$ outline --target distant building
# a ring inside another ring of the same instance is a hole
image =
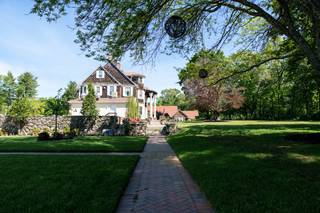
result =
[[[143,74],[135,72],[123,72],[119,63],[115,64],[108,60],[106,64],[97,68],[79,85],[79,98],[69,101],[71,107],[70,111],[71,115],[81,115],[81,110],[83,98],[88,94],[88,83],[92,82],[94,87],[97,99],[96,104],[100,116],[111,114],[116,114],[117,116],[125,118],[127,115],[127,107],[126,107],[129,97],[136,97],[139,105],[139,113],[141,119],[149,118],[156,119],[156,98],[157,92],[144,86],[144,81],[145,77]]]
[[[199,115],[198,110],[190,111],[183,111],[179,110],[173,117],[174,119],[178,121],[182,121],[195,120]]]
[[[181,121],[192,120],[196,119],[199,115],[198,110],[189,111],[185,111],[179,110],[177,106],[157,106],[157,114],[160,115],[169,116],[167,117],[173,118],[177,121]]]

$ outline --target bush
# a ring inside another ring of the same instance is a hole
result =
[[[60,140],[64,139],[64,134],[57,132],[53,134],[53,139],[56,140]]]
[[[77,136],[79,135],[79,130],[77,129],[73,129],[68,132],[69,133],[64,134],[64,138],[67,139],[72,139]]]
[[[47,132],[49,135],[53,132],[52,131],[50,128],[46,127],[43,129],[43,132]]]
[[[50,138],[50,136],[48,132],[42,132],[40,133],[39,133],[38,137],[38,141],[43,141],[51,139]]]
[[[41,131],[40,128],[33,128],[32,131],[32,135],[34,136],[39,135],[40,131]]]
[[[1,127],[0,129],[0,136],[6,136],[7,135],[5,131],[5,129],[4,131]]]
[[[63,132],[65,135],[70,134],[71,130],[70,131],[70,127],[65,126],[63,129]]]

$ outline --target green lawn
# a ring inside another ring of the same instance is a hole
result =
[[[138,156],[0,156],[0,178],[1,182],[0,187],[0,212],[102,212],[113,212],[121,195],[127,184],[130,176],[138,160]]]
[[[320,122],[274,122],[252,121],[231,121],[212,123],[208,122],[196,123],[185,123],[181,125],[181,130],[178,134],[169,137],[169,143],[178,155],[184,166],[191,174],[194,179],[205,193],[217,212],[292,212],[320,212],[320,143],[312,144],[302,141],[288,141],[283,137],[287,134],[320,132]]]
[[[143,151],[144,146],[147,140],[147,137],[121,136],[108,137],[90,136],[78,137],[74,139],[70,140],[63,140],[57,141],[53,140],[49,141],[37,141],[37,137],[9,136],[7,137],[0,137],[0,152],[9,151],[39,151],[62,152],[73,152],[71,151],[88,152],[138,152]]]

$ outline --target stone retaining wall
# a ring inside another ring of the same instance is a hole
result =
[[[84,116],[58,116],[57,123],[58,131],[63,133],[64,128],[77,129],[81,132],[88,134],[101,134],[103,129],[110,128],[118,123],[118,117],[109,117],[104,116],[98,117],[95,121],[91,122]],[[39,131],[44,131],[44,130],[53,132],[55,127],[55,116],[48,116],[46,117],[41,116],[37,117],[31,117],[27,119],[20,132],[21,135],[32,135]],[[14,120],[9,117],[6,117],[0,114],[0,128],[9,134],[18,134],[19,125]]]
[[[110,116],[100,116],[93,122],[89,120],[84,116],[58,116],[57,120],[57,124],[58,132],[64,132],[64,129],[78,129],[81,134],[97,135],[101,135],[104,129],[113,129],[113,134],[120,135],[125,133],[129,135],[146,135],[146,130],[147,124],[142,122],[137,124],[131,124],[127,123],[124,125],[120,124],[120,117]],[[24,125],[23,124],[19,135],[38,135],[38,133],[42,131],[46,131],[50,133],[53,133],[55,126],[55,116],[41,116],[37,117],[31,117],[27,119]],[[18,134],[19,126],[12,118],[0,115],[0,129],[4,131],[7,134],[11,135]],[[128,127],[128,131],[119,131],[124,129]]]

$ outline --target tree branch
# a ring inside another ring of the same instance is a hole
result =
[[[263,60],[258,63],[253,65],[246,69],[240,71],[234,72],[231,74],[225,77],[221,78],[213,83],[209,85],[216,85],[222,81],[226,80],[237,75],[245,73],[251,71],[255,68],[257,68],[266,63],[275,60],[277,60],[289,58],[295,56],[303,56],[299,54],[298,54],[295,52],[293,53],[280,56],[276,56]]]

